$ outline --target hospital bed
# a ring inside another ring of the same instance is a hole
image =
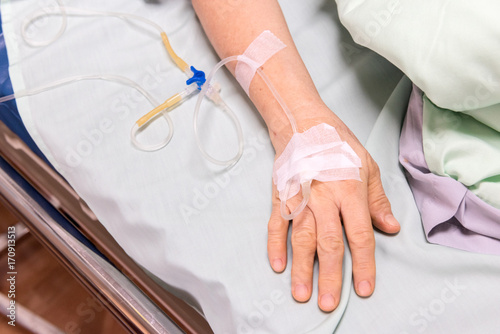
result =
[[[244,333],[400,333],[493,332],[500,326],[497,316],[499,293],[495,288],[500,272],[499,257],[470,253],[427,243],[411,191],[398,162],[399,137],[411,90],[411,83],[395,66],[373,52],[356,44],[340,23],[334,1],[281,1],[294,40],[325,102],[341,117],[368,149],[381,168],[383,182],[395,214],[403,226],[400,235],[391,237],[376,232],[378,279],[375,295],[365,300],[351,293],[350,256],[346,249],[341,306],[333,313],[325,314],[316,307],[314,294],[309,303],[299,304],[290,297],[290,268],[278,276],[268,266],[265,251],[266,227],[270,206],[270,179],[274,152],[266,136],[265,127],[234,80],[228,74],[218,78],[228,103],[234,105],[245,134],[245,152],[236,169],[227,174],[203,161],[192,135],[193,98],[182,105],[182,112],[171,112],[175,130],[171,144],[158,152],[138,152],[130,143],[128,131],[140,112],[150,108],[148,102],[132,96],[125,88],[87,82],[16,100],[24,124],[41,151],[25,135],[22,141],[1,124],[2,198],[27,224],[30,229],[106,305],[131,332]],[[175,92],[182,77],[165,59],[156,36],[116,20],[68,18],[68,30],[58,42],[40,50],[27,48],[16,37],[22,14],[50,4],[22,1],[2,1],[2,15],[11,65],[9,69],[14,88],[20,90],[70,75],[95,71],[119,73],[148,84],[156,97]],[[163,25],[179,54],[188,55],[193,63],[207,70],[218,61],[198,23],[188,1],[161,1],[148,3],[111,1],[105,3],[66,1],[67,5],[140,14]],[[220,138],[235,138],[227,119],[216,115],[200,120]],[[96,145],[84,145],[105,118],[112,121]],[[55,18],[37,31],[50,37],[61,23]],[[161,135],[166,131],[160,124],[151,130]],[[230,15],[230,8],[220,15]],[[113,52],[123,54],[118,60]]]
[[[32,152],[26,144],[13,132],[4,123],[0,123],[0,152],[2,169],[0,171],[0,199],[29,229],[30,233],[34,236],[97,298],[114,314],[119,322],[132,333],[210,333],[211,329],[203,318],[187,304],[169,293],[149,276],[133,261],[127,255],[102,226],[83,201],[57,172],[42,159]],[[19,314],[17,322],[23,324],[23,314]]]
[[[20,121],[15,103],[12,101],[3,105],[0,120],[0,201],[27,226],[31,234],[55,256],[69,271],[78,280],[106,307],[127,330],[133,333],[210,333],[211,329],[203,317],[184,302],[164,289],[130,258],[103,227],[85,203],[64,179],[53,168],[34,144]],[[8,75],[8,61],[2,35],[1,65],[3,82],[1,91],[4,96],[10,94],[11,87]],[[35,331],[42,330],[33,326],[23,312],[17,311],[17,323]]]

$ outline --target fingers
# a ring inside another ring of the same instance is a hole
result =
[[[268,225],[268,241],[267,245],[270,264],[274,271],[281,272],[286,268],[287,254],[287,238],[289,222],[282,218],[280,211],[280,203],[274,187],[273,194],[273,203],[271,216]]]
[[[268,250],[268,256],[272,269],[277,272],[282,272],[286,268],[287,250],[287,235],[289,222],[283,219],[280,213],[280,209],[279,205],[273,205],[272,213],[268,225],[268,242],[267,246]]]
[[[397,233],[401,227],[392,214],[391,207],[383,189],[378,166],[370,157],[365,166],[366,180],[362,182],[349,180],[337,182],[315,183],[312,195],[306,208],[294,219],[291,238],[293,251],[292,270],[292,294],[297,301],[302,302],[309,300],[312,293],[313,267],[316,251],[319,261],[318,294],[318,305],[325,312],[332,311],[339,305],[342,281],[342,265],[344,250],[341,216],[352,255],[355,292],[360,296],[367,297],[373,293],[376,279],[374,226],[387,233]],[[281,218],[280,201],[274,188],[272,213],[268,226],[268,254],[271,267],[279,273],[285,269],[287,256],[287,237],[289,222]],[[293,207],[296,200],[292,199],[288,203]]]
[[[376,163],[372,160],[369,166],[368,199],[368,205],[371,217],[374,225],[383,232],[393,234],[399,232],[400,226],[392,213],[390,202],[386,196],[382,185],[379,168]]]
[[[293,250],[292,269],[291,275],[292,279],[292,294],[295,299],[300,302],[305,302],[310,299],[312,291],[313,267],[316,250],[316,228],[314,215],[307,206],[293,221],[291,241]]]
[[[370,296],[373,292],[375,285],[376,270],[375,267],[375,240],[368,205],[367,194],[366,189],[362,189],[363,185],[359,183],[355,186],[359,191],[351,191],[351,195],[347,197],[342,201],[341,208],[341,213],[347,237],[352,255],[353,266],[354,286],[356,291],[359,296],[366,297]]]
[[[318,292],[318,304],[321,309],[326,312],[330,312],[337,308],[340,301],[342,278],[342,264],[344,252],[344,246],[342,228],[339,216],[339,212],[334,204],[323,197],[316,196],[310,199],[310,206],[314,213],[316,219],[317,239],[317,251],[319,263]]]

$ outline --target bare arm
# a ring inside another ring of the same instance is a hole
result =
[[[374,234],[372,224],[385,232],[392,233],[399,231],[399,225],[392,215],[389,203],[383,190],[377,165],[355,137],[336,115],[322,101],[292,39],[278,2],[273,0],[240,1],[236,0],[192,0],[193,5],[208,37],[221,58],[242,54],[253,40],[264,30],[269,30],[286,44],[286,48],[280,51],[267,61],[262,68],[282,96],[297,122],[299,133],[319,123],[327,123],[335,127],[343,140],[347,141],[362,160],[361,177],[363,181],[313,182],[309,204],[293,221],[292,236],[293,257],[292,264],[292,294],[297,301],[305,302],[311,297],[314,256],[317,252],[320,264],[318,304],[323,311],[332,311],[337,307],[340,297],[343,250],[342,227],[343,222],[353,255],[354,282],[357,293],[362,296],[370,296],[375,286]],[[277,156],[282,152],[293,134],[290,125],[283,111],[261,78],[255,75],[250,86],[250,97],[265,121]],[[288,222],[281,218],[277,190],[273,189],[273,209],[268,226],[268,254],[271,265],[276,272],[285,270]],[[229,69],[234,72],[235,64],[229,64]],[[290,203],[294,208],[298,203],[292,199]]]
[[[253,40],[264,30],[269,30],[288,46],[276,54],[264,64],[263,69],[270,78],[281,95],[296,117],[300,116],[298,110],[308,108],[311,115],[314,110],[311,106],[318,105],[324,105],[295,46],[278,3],[274,1],[263,0],[251,1],[230,1],[226,0],[206,1],[194,0],[193,4],[206,33],[215,49],[221,58],[242,54]],[[264,119],[273,137],[274,143],[276,133],[291,130],[289,123],[285,115],[265,84],[259,76],[255,76],[250,87],[250,97]],[[229,63],[228,67],[234,73],[235,63]]]

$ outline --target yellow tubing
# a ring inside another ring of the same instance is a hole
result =
[[[162,32],[161,35],[164,45],[168,53],[177,66],[184,72],[188,71],[189,65],[174,52],[170,44],[167,36],[165,32]]]
[[[163,110],[164,110],[173,106],[178,103],[182,101],[182,96],[179,94],[175,94],[163,103],[140,118],[136,123],[140,128],[143,125],[156,115]]]
[[[146,123],[160,112],[165,109],[169,108],[182,101],[182,96],[179,94],[175,94],[163,103],[146,114],[139,119],[136,123],[139,127],[143,126]],[[181,70],[185,72],[189,69],[189,65],[174,52],[171,46],[167,36],[165,32],[161,32],[161,37],[164,45],[168,53],[174,62]]]

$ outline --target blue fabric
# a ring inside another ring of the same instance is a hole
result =
[[[106,259],[93,244],[70,223],[41,195],[12,167],[3,159],[0,156],[0,168],[5,172],[28,194],[47,212],[50,217],[69,233],[92,251],[106,260]]]
[[[34,198],[41,207],[46,210],[53,219],[62,227],[74,237],[85,245],[91,250],[105,259],[106,259],[88,239],[82,234],[69,222],[48,202],[21,176],[4,160],[0,157],[0,168],[9,174],[16,182],[22,188],[33,198]],[[33,152],[49,163],[29,134],[26,129],[19,114],[15,100],[0,103],[0,120],[4,123],[26,143]],[[13,90],[9,75],[9,65],[7,51],[3,33],[3,29],[1,23],[1,11],[0,13],[0,95],[1,97],[13,94]]]
[[[11,100],[1,103],[0,104],[0,120],[3,122],[25,142],[30,148],[34,152],[47,162],[48,162],[34,142],[33,140],[27,131],[23,123],[19,114],[15,100]],[[7,51],[4,38],[1,18],[1,12],[0,14],[0,96],[5,96],[13,94],[12,84],[10,80],[8,68],[9,66]]]

